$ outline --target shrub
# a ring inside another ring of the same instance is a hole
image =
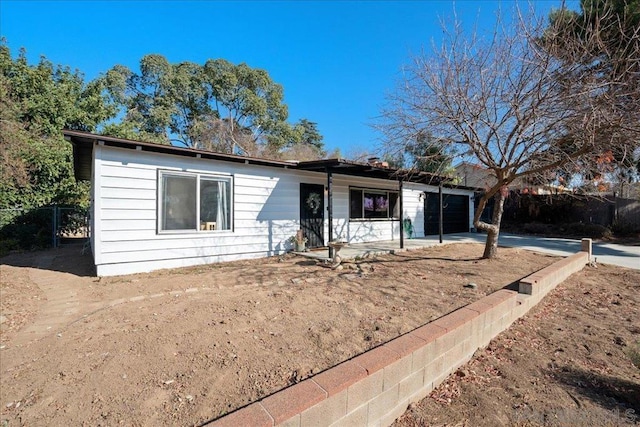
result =
[[[638,226],[628,222],[624,222],[617,220],[612,224],[611,229],[615,235],[619,237],[623,237],[632,236],[640,232],[640,226]]]
[[[546,224],[538,223],[533,222],[535,223],[526,223],[523,228],[526,233],[537,234],[549,234],[552,229],[551,225]]]
[[[610,229],[604,226],[597,224],[585,224],[584,231],[584,237],[601,238],[612,238],[612,233]]]
[[[52,210],[49,208],[44,208],[23,212],[15,216],[4,221],[4,225],[0,229],[0,240],[7,241],[16,241],[18,247],[14,247],[9,250],[20,249],[24,249],[28,250],[51,247],[52,241]]]
[[[597,224],[588,224],[576,222],[577,223],[571,223],[564,226],[567,234],[573,236],[595,238],[608,238],[612,237],[612,233],[610,229],[604,226]]]
[[[0,256],[4,256],[10,253],[11,251],[19,249],[19,241],[15,239],[0,239]]]

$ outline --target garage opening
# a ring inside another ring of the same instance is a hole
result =
[[[469,232],[469,196],[463,195],[459,195],[443,194],[443,233],[447,234],[452,233]],[[424,227],[425,231],[425,235],[432,235],[439,234],[439,197],[437,193],[425,193],[425,216],[424,214],[425,222]]]

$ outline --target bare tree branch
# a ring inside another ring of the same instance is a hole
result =
[[[566,31],[566,22],[557,19],[550,26],[544,17],[537,17],[531,10],[521,11],[516,4],[511,14],[499,16],[492,32],[485,36],[465,33],[459,22],[443,26],[444,42],[430,53],[414,57],[395,93],[389,96],[379,127],[389,148],[401,146],[421,132],[431,132],[444,151],[463,144],[466,154],[496,176],[495,184],[486,190],[474,215],[474,226],[489,233],[484,257],[495,256],[506,187],[515,179],[547,176],[566,167],[575,169],[608,152],[625,153],[640,145],[640,61],[640,32],[633,32],[624,47],[625,57],[619,61],[611,50],[623,48],[607,42],[604,36],[608,32],[622,30],[611,16],[611,9],[605,8],[602,16],[597,16],[594,25],[607,25],[585,29],[586,37],[578,38]],[[482,210],[494,196],[495,209],[491,224],[480,220]]]

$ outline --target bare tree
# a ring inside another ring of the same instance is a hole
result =
[[[509,184],[516,179],[537,176],[546,172],[554,172],[569,164],[578,165],[581,159],[599,155],[604,149],[622,143],[621,133],[638,136],[639,121],[629,121],[630,103],[636,101],[636,115],[639,110],[637,93],[632,102],[627,90],[609,90],[612,82],[598,78],[588,67],[578,66],[570,57],[579,54],[577,46],[572,54],[570,44],[564,44],[565,56],[560,58],[543,38],[553,30],[531,12],[523,12],[516,7],[508,16],[499,14],[495,28],[488,36],[465,33],[459,21],[443,28],[443,43],[429,54],[423,53],[413,57],[396,92],[389,96],[380,126],[388,148],[403,149],[407,141],[414,141],[422,132],[430,132],[440,149],[449,153],[455,152],[479,164],[495,176],[495,184],[486,190],[479,202],[474,217],[474,227],[488,233],[483,258],[493,258],[496,254],[504,202]],[[491,223],[480,221],[481,213],[493,197],[494,207]]]

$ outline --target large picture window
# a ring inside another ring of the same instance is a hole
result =
[[[397,219],[399,215],[398,192],[393,191],[370,189],[354,188],[350,188],[350,219],[354,220],[363,219]]]
[[[189,173],[160,171],[159,178],[159,232],[180,232],[232,230],[232,177]]]

